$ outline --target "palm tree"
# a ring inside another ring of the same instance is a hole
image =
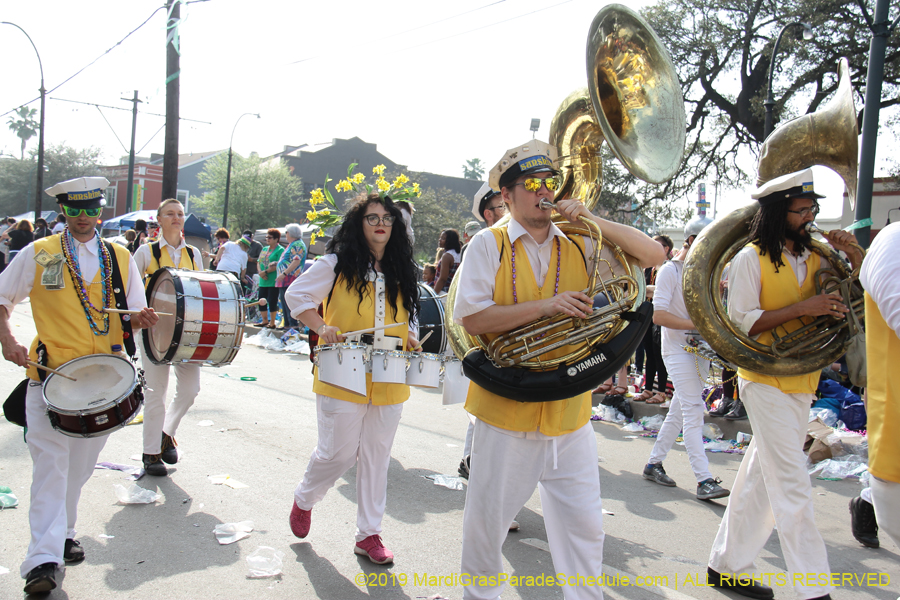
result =
[[[481,180],[483,177],[485,169],[479,158],[472,159],[468,159],[463,167],[464,175],[464,179]]]
[[[37,110],[21,106],[15,112],[15,116],[10,117],[8,121],[8,127],[22,140],[21,145],[21,158],[24,159],[24,151],[26,147],[27,141],[37,133],[40,124],[34,118]]]

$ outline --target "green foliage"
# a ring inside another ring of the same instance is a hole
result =
[[[676,178],[653,193],[659,199],[681,198],[695,190],[697,183],[717,181],[727,187],[740,187],[756,174],[741,169],[757,151],[764,136],[764,106],[771,55],[775,39],[783,26],[794,21],[810,21],[816,38],[806,42],[800,36],[802,28],[794,25],[785,32],[778,50],[773,88],[775,125],[816,109],[830,98],[837,86],[836,67],[839,57],[848,57],[858,109],[865,100],[859,91],[865,88],[873,2],[854,0],[714,0],[663,0],[641,11],[671,54],[685,97],[688,133],[685,159]],[[888,39],[881,108],[893,107],[900,103],[900,32],[895,28]],[[891,117],[895,111],[882,112],[882,127],[894,125]]]
[[[433,262],[435,257],[441,231],[448,229],[456,229],[459,233],[462,240],[462,231],[466,222],[473,220],[471,213],[467,209],[467,199],[460,194],[451,192],[445,188],[436,189],[429,187],[424,189],[422,194],[415,202],[416,211],[413,218],[413,228],[415,235],[414,256],[418,262]]]
[[[37,150],[33,149],[29,151],[29,157],[23,160],[11,159],[0,159],[0,215],[15,215],[34,209],[37,159]],[[96,148],[77,149],[62,144],[45,148],[44,159],[45,168],[44,179],[44,189],[56,183],[79,177],[101,175],[100,150]],[[46,210],[57,209],[55,200],[45,194],[42,199],[42,208]]]
[[[482,180],[485,172],[485,167],[479,158],[475,158],[466,160],[466,164],[462,165],[463,171],[463,176],[465,179]]]
[[[280,160],[264,161],[256,155],[246,158],[233,154],[228,208],[229,230],[258,229],[284,225],[289,222],[298,221],[305,212],[300,194],[302,187],[300,179],[292,175],[286,164]],[[205,168],[198,177],[201,187],[206,191],[202,197],[192,202],[192,207],[207,215],[211,221],[220,223],[223,215],[228,158],[227,153],[222,153],[207,161]]]
[[[17,109],[7,122],[9,129],[21,138],[21,157],[24,161],[24,154],[27,142],[32,137],[39,131],[39,122],[33,118],[38,110],[22,106]]]

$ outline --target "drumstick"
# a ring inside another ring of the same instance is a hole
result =
[[[245,307],[264,306],[266,306],[267,302],[265,298],[263,298],[253,303],[247,304],[246,303]]]
[[[371,333],[377,331],[383,330],[406,324],[406,322],[399,322],[401,323],[396,323],[382,326],[359,330],[347,333],[341,333],[345,338],[350,337],[361,334],[367,333]]]
[[[38,368],[60,376],[73,381],[77,381],[77,379],[63,373],[59,371],[45,366],[40,364],[29,360],[25,362],[29,365]]]
[[[105,308],[104,312],[110,313],[125,314],[140,314],[142,311],[134,310],[128,310],[109,308]],[[174,316],[172,313],[156,312],[157,316]]]
[[[421,350],[424,344],[430,337],[434,332],[434,330],[430,330],[420,341],[419,339],[419,344],[412,350],[416,351]]]

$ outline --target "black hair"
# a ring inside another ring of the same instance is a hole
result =
[[[362,194],[354,198],[339,228],[327,245],[326,251],[337,255],[336,275],[345,277],[348,292],[355,288],[359,300],[357,310],[370,289],[367,276],[376,259],[366,242],[363,227],[364,216],[368,206],[375,203],[380,204],[394,218],[389,239],[380,262],[381,271],[384,275],[388,301],[396,319],[398,307],[396,303],[398,294],[402,299],[403,305],[409,314],[409,321],[414,320],[419,311],[418,294],[418,271],[412,255],[413,250],[399,209],[389,197],[382,198],[373,192],[367,196]]]
[[[445,237],[445,242],[443,248],[446,250],[454,250],[461,253],[462,246],[460,240],[459,232],[454,229],[447,229],[441,232]]]
[[[782,254],[788,232],[787,223],[788,212],[793,199],[789,198],[784,200],[762,205],[752,221],[750,227],[750,242],[760,247],[760,256],[768,255],[774,265],[777,273],[779,267],[784,266],[782,259]],[[807,242],[794,239],[795,248],[799,253],[811,247]]]
[[[136,231],[146,231],[147,229],[147,224],[145,220],[141,219],[137,219],[135,220],[134,229]]]

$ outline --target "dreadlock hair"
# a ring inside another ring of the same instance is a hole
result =
[[[762,205],[752,221],[750,227],[750,242],[760,246],[760,256],[768,255],[778,273],[779,267],[784,266],[782,259],[782,253],[784,248],[787,231],[787,221],[788,211],[792,203],[791,198],[763,205]],[[809,248],[805,243],[795,240],[795,247],[799,252]]]
[[[412,256],[412,248],[400,210],[389,197],[381,198],[378,194],[372,193],[368,195],[361,194],[352,200],[343,222],[326,247],[326,252],[337,254],[336,277],[344,276],[348,292],[355,288],[359,300],[357,311],[366,295],[371,292],[367,275],[377,259],[366,243],[363,227],[366,209],[371,204],[381,204],[394,219],[389,239],[380,262],[381,271],[384,275],[388,301],[396,319],[397,313],[397,295],[402,298],[403,305],[409,314],[409,321],[414,320],[419,311],[418,292],[418,272]]]

